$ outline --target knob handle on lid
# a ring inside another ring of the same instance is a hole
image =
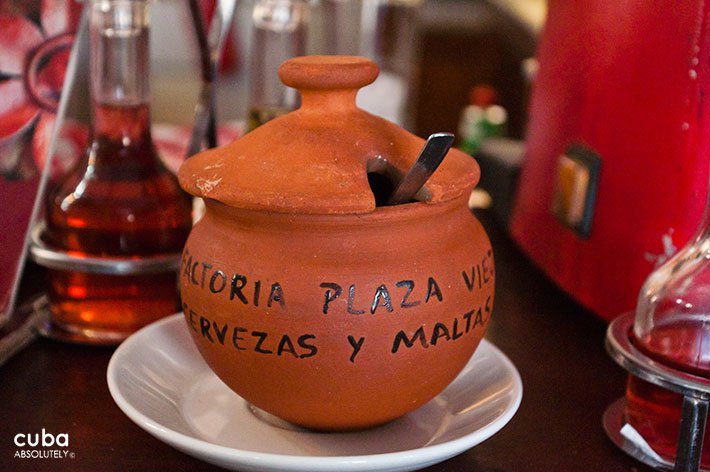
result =
[[[372,83],[378,75],[379,69],[375,62],[363,57],[353,56],[305,56],[289,59],[280,66],[279,75],[285,85],[301,90],[321,90],[358,89]]]
[[[303,56],[290,59],[284,62],[279,69],[279,75],[283,83],[300,91],[302,102],[302,109],[322,112],[330,110],[351,109],[355,107],[355,98],[359,89],[374,82],[380,72],[377,64],[367,58],[355,56]]]

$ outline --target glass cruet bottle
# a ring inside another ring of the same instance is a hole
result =
[[[639,295],[631,341],[643,353],[663,365],[695,376],[710,383],[710,192],[707,199],[700,229],[687,245],[648,277]],[[675,456],[681,416],[682,396],[630,375],[627,388],[626,421],[634,427],[657,453],[672,462]],[[710,435],[705,432],[701,463],[702,468],[710,468]]]
[[[179,310],[175,264],[127,265],[144,269],[119,272],[105,269],[123,264],[151,260],[178,260],[191,226],[192,201],[180,188],[175,177],[160,160],[151,139],[149,93],[149,33],[148,2],[144,0],[91,0],[89,4],[91,119],[92,136],[86,154],[49,194],[46,203],[46,229],[42,237],[47,246],[81,262],[83,269],[52,267],[48,270],[51,319],[50,333],[67,339],[90,343],[116,343],[141,326]]]
[[[285,60],[305,54],[310,13],[308,0],[255,0],[252,12],[251,62],[250,66],[247,131],[250,131],[272,119],[295,109],[298,105],[298,96],[294,89],[284,86],[278,78],[278,68]]]
[[[333,55],[358,55],[370,58],[377,63],[380,71],[377,81],[365,88],[359,93],[357,102],[359,106],[367,111],[392,121],[406,128],[411,128],[412,101],[410,96],[416,70],[417,44],[416,24],[422,0],[321,0],[320,5],[324,54]]]

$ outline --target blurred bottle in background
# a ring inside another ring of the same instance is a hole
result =
[[[249,73],[249,83],[247,129],[249,131],[274,118],[295,109],[299,103],[296,91],[282,84],[278,76],[278,69],[281,63],[287,59],[305,54],[310,12],[308,0],[255,0],[252,11],[251,59]]]
[[[45,242],[55,253],[65,255],[69,260],[48,264],[51,321],[50,334],[63,339],[87,343],[116,344],[139,328],[179,309],[176,281],[176,270],[183,246],[191,227],[191,200],[180,188],[176,178],[159,159],[152,140],[150,126],[148,0],[111,1],[93,0],[89,3],[91,119],[92,125],[91,141],[83,157],[47,197]]]
[[[359,106],[369,112],[376,114],[407,128],[411,128],[410,100],[417,48],[416,44],[416,20],[422,0],[321,0],[318,8],[320,37],[312,51],[317,54],[356,55],[365,56],[375,61],[381,69],[378,79],[372,84],[362,89],[358,95],[357,102]]]
[[[473,154],[479,149],[481,144],[486,138],[506,135],[507,113],[504,108],[496,104],[496,92],[493,87],[483,84],[478,84],[471,89],[469,99],[470,104],[463,109],[459,123],[459,148],[469,154]]]

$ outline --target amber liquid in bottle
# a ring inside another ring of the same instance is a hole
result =
[[[180,253],[189,232],[191,220],[191,204],[179,187],[175,178],[159,160],[150,137],[148,106],[141,105],[132,107],[100,106],[95,107],[95,136],[84,161],[63,183],[47,203],[47,241],[52,247],[61,248],[73,254],[97,257],[140,257]],[[53,321],[62,329],[95,337],[121,337],[158,318],[177,311],[176,276],[173,271],[154,274],[132,275],[110,275],[85,272],[50,270],[49,291]]]
[[[147,23],[143,23],[146,2],[116,3],[115,10],[107,10],[93,2],[91,14],[92,108],[92,140],[83,158],[47,198],[45,242],[51,247],[73,255],[106,258],[136,259],[180,254],[191,227],[191,200],[180,188],[176,178],[164,165],[157,155],[150,135],[150,114],[147,96]],[[160,272],[113,275],[99,272],[49,269],[49,292],[52,328],[82,342],[111,343],[119,341],[137,329],[159,318],[178,311],[177,276],[175,269],[167,269]],[[119,8],[130,9],[130,15],[125,14]]]

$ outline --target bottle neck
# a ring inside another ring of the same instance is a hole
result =
[[[142,104],[131,106],[114,105],[94,102],[92,109],[92,121],[94,140],[101,139],[118,142],[127,147],[135,146],[143,142],[147,144],[151,143],[150,124],[150,110],[148,104]]]
[[[102,138],[123,142],[127,145],[150,137],[149,76],[149,37],[148,6],[146,0],[92,0],[90,15],[90,56],[92,112],[93,131],[95,139]]]
[[[249,83],[250,88],[249,99],[249,110],[270,108],[289,111],[296,107],[297,97],[295,91],[284,86],[278,79],[278,68],[286,59],[305,54],[306,40],[309,17],[308,4],[306,0],[255,0],[252,12],[252,47]]]

